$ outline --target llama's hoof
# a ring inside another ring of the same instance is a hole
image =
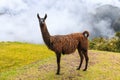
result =
[[[83,71],[86,71],[88,69],[83,69]]]
[[[80,68],[75,69],[78,70],[80,70]]]
[[[61,74],[57,72],[56,75],[60,75]]]

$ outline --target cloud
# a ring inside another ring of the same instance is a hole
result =
[[[36,43],[43,43],[42,36],[41,38],[41,33],[39,27],[38,21],[36,15],[38,12],[42,18],[45,14],[46,12],[48,15],[48,17],[46,21],[48,29],[51,35],[62,34],[67,34],[75,32],[82,32],[85,30],[87,30],[91,32],[92,33],[96,33],[92,36],[100,35],[107,36],[107,33],[106,33],[102,30],[107,29],[108,34],[109,33],[114,33],[114,31],[111,27],[110,29],[111,22],[108,18],[108,20],[101,19],[100,21],[96,22],[95,23],[96,18],[95,15],[98,14],[99,14],[99,12],[97,13],[96,9],[104,5],[108,5],[107,4],[115,6],[119,8],[120,6],[119,7],[120,2],[117,0],[94,0],[68,0],[70,1],[66,0],[1,0],[0,3],[0,41],[22,41]],[[104,26],[106,27],[101,27]]]

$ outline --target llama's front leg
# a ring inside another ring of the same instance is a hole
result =
[[[78,50],[80,58],[80,63],[78,68],[77,69],[77,70],[81,70],[80,69],[82,65],[83,61],[84,58],[82,52],[81,54],[81,50]]]
[[[83,70],[84,71],[88,70],[87,69],[89,59],[88,55],[88,51],[87,51],[83,53],[85,57],[86,62],[85,67]]]
[[[60,65],[61,53],[56,53],[57,63],[57,73],[55,74],[59,75],[60,73]]]

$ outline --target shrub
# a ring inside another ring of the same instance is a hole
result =
[[[98,37],[94,38],[93,39],[88,42],[90,42],[89,47],[90,49],[94,49],[107,51],[120,52],[120,32],[117,32],[113,38],[107,39],[102,37]]]

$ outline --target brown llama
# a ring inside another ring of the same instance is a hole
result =
[[[45,14],[44,18],[42,18],[38,15],[40,14],[37,14],[37,19],[38,17],[40,27],[42,34],[43,39],[48,48],[55,52],[56,53],[57,63],[57,73],[55,74],[59,74],[60,72],[60,65],[61,53],[64,54],[68,54],[72,53],[77,49],[79,53],[80,59],[80,63],[78,68],[76,69],[79,70],[80,70],[84,57],[85,57],[86,62],[85,67],[83,70],[84,71],[88,70],[87,69],[89,57],[88,59],[88,40],[89,32],[87,31],[82,32],[84,33],[74,33],[67,35],[59,35],[51,36],[48,31],[47,28],[45,21],[47,17],[47,14]]]

